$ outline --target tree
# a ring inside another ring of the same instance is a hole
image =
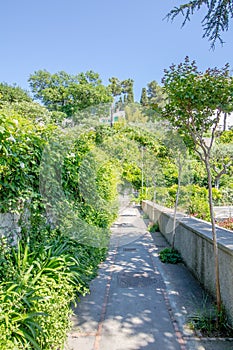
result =
[[[118,109],[122,109],[123,106],[132,103],[134,103],[134,97],[133,86],[134,82],[131,78],[120,81],[117,77],[113,77],[109,79],[110,83],[108,87],[110,90],[114,98],[119,97],[118,101],[116,101],[116,103],[115,107]]]
[[[128,79],[121,82],[122,87],[122,91],[125,95],[126,96],[124,100],[125,101],[127,102],[125,103],[132,103],[134,102],[134,98],[133,87],[134,81],[132,79]]]
[[[125,111],[126,119],[128,122],[141,123],[146,123],[147,119],[148,119],[146,115],[143,112],[143,110],[140,104],[136,103],[129,103],[131,104],[127,104],[124,109]]]
[[[35,122],[39,122],[46,123],[51,122],[51,120],[55,120],[56,116],[53,115],[53,113],[49,112],[47,108],[36,102],[30,97],[28,92],[17,86],[11,85],[4,83],[0,83],[0,112],[10,117],[15,116],[16,118],[16,115]]]
[[[116,110],[123,110],[124,105],[123,102],[121,95],[119,99],[115,104],[115,106]]]
[[[155,107],[155,106],[158,107],[163,108],[165,104],[165,95],[163,90],[161,86],[154,80],[147,84],[147,93],[149,104]]]
[[[53,74],[50,73],[45,70],[40,70],[31,75],[30,74],[29,83],[32,91],[36,99],[40,100],[50,111],[56,111],[65,113],[69,117],[78,111],[94,105],[98,105],[98,104],[112,101],[111,93],[110,89],[102,84],[99,74],[92,71],[75,75],[70,75],[63,71]]]
[[[203,37],[207,37],[211,43],[211,46],[213,49],[217,40],[223,45],[222,32],[228,30],[229,26],[230,19],[233,18],[233,0],[191,0],[186,3],[174,8],[168,13],[167,18],[173,20],[176,16],[180,14],[184,16],[184,20],[182,26],[184,26],[186,22],[190,20],[191,15],[205,6],[207,8],[207,12],[202,21],[202,25],[204,32]]]
[[[144,107],[145,113],[150,121],[153,121],[155,124],[157,117],[161,120],[160,116],[161,108],[163,108],[165,104],[165,95],[163,90],[161,86],[159,86],[157,82],[154,80],[147,84],[147,88],[143,88],[140,102]]]
[[[113,77],[109,79],[109,81],[111,84],[109,86],[110,89],[112,94],[114,97],[119,96],[121,95],[122,91],[121,81],[117,78],[115,77]]]
[[[32,99],[26,91],[21,88],[17,86],[13,86],[6,83],[0,83],[0,105],[4,102],[12,103],[25,101],[28,102],[32,102]]]
[[[142,88],[142,91],[140,101],[141,105],[144,107],[148,105],[148,98],[146,88]]]
[[[163,79],[164,87],[168,97],[168,102],[164,109],[163,114],[181,134],[186,135],[186,141],[189,145],[192,143],[193,148],[205,165],[208,181],[208,190],[209,208],[211,220],[214,251],[216,286],[217,307],[219,312],[221,311],[221,299],[219,273],[218,250],[213,204],[212,181],[211,164],[212,154],[212,150],[218,130],[217,129],[221,115],[227,108],[233,110],[233,80],[229,73],[229,66],[227,65],[221,69],[208,69],[204,72],[199,72],[194,61],[192,63],[187,56],[185,62],[178,65],[179,66],[172,65],[169,70],[165,70],[165,74]]]

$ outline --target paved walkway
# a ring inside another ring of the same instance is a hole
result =
[[[73,318],[73,328],[69,335],[66,348],[70,350],[221,350],[228,350],[233,349],[233,343],[215,339],[212,341],[195,337],[186,327],[187,315],[202,309],[204,300],[208,303],[204,292],[196,281],[182,264],[174,265],[162,264],[158,257],[158,252],[168,245],[159,232],[152,235],[147,232],[147,224],[137,207],[130,207],[123,210],[113,226],[109,252],[107,260],[101,265],[98,277],[91,282],[91,293],[83,298],[75,310],[75,314]]]

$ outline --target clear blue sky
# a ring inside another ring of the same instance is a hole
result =
[[[228,61],[233,69],[233,22],[228,32],[224,34],[223,38],[226,43],[223,47],[218,44],[214,52],[210,50],[210,44],[206,39],[202,39],[201,19],[203,12],[198,12],[186,26],[181,29],[182,18],[177,18],[172,24],[163,19],[168,12],[173,6],[183,2],[174,0],[120,0],[116,1],[110,0],[9,0],[0,2],[0,45],[1,49],[0,82],[15,83],[25,89],[29,89],[27,81],[30,74],[39,69],[45,69],[52,73],[63,70],[70,74],[74,74],[91,69],[99,73],[104,83],[108,84],[108,78],[114,76],[120,79],[132,78],[135,82],[135,98],[140,98],[141,88],[146,86],[149,81],[156,80],[159,84],[163,75],[163,70],[173,63],[181,63],[187,54],[191,59],[195,59],[200,69],[216,66],[221,67]]]

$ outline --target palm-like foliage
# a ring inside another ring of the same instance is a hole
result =
[[[34,252],[30,246],[30,242],[23,243],[19,242],[17,248],[12,248],[11,253],[4,258],[9,262],[9,266],[12,270],[11,274],[6,274],[0,286],[0,303],[1,307],[0,326],[0,346],[1,350],[25,349],[48,349],[62,347],[66,337],[66,333],[70,325],[69,318],[71,312],[70,303],[74,301],[79,294],[85,294],[88,290],[88,282],[96,269],[96,260],[100,260],[101,254],[98,250],[91,252],[91,248],[87,249],[64,237],[53,238],[49,243],[39,246]]]
[[[0,299],[2,312],[0,318],[0,328],[2,331],[0,337],[0,349],[5,350],[14,349],[16,346],[20,349],[27,349],[31,348],[36,349],[41,349],[36,339],[37,332],[42,330],[39,323],[39,318],[47,315],[41,312],[31,311],[29,310],[35,310],[35,305],[39,298],[35,296],[33,290],[24,289],[24,286],[13,282],[0,285]],[[37,317],[38,321],[35,321]]]

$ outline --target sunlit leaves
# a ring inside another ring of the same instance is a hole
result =
[[[23,118],[18,115],[5,116],[3,113],[0,116],[0,152],[1,160],[0,185],[1,189],[0,193],[1,205],[1,211],[19,210],[22,206],[25,200],[29,198],[31,193],[38,190],[39,166],[43,148],[48,138],[57,127],[49,125],[46,126],[33,124],[30,120]]]
[[[53,74],[52,74],[45,70],[39,70],[30,76],[29,81],[30,86],[35,97],[38,99],[51,111],[63,112],[70,117],[80,110],[84,109],[88,107],[112,101],[111,91],[101,83],[101,80],[98,74],[92,71],[75,75],[71,75],[63,71]]]
[[[167,100],[168,102],[164,110],[164,116],[168,118],[171,122],[181,130],[184,130],[187,126],[192,133],[200,132],[202,135],[209,130],[211,126],[216,125],[220,119],[220,114],[233,109],[233,80],[229,73],[229,66],[227,65],[221,69],[214,68],[208,69],[204,72],[199,72],[194,61],[192,63],[187,56],[185,62],[178,65],[179,66],[172,65],[169,70],[165,70],[163,81],[165,90],[168,96]]]

